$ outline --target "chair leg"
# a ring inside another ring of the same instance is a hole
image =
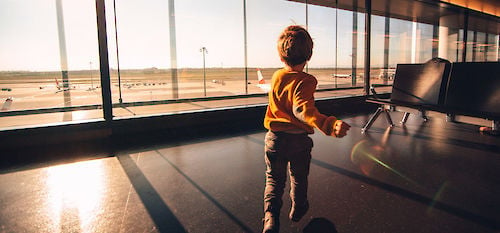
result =
[[[394,125],[393,122],[389,113],[389,110],[385,109],[384,111],[385,113],[386,119],[388,123],[390,126],[391,127],[395,126]]]
[[[420,111],[421,117],[422,117],[424,121],[428,121],[429,119],[426,114],[426,111],[422,110]]]
[[[369,129],[381,113],[383,110],[384,112],[383,106],[379,106],[381,107],[378,107],[375,113],[371,116],[369,120],[362,129],[362,133],[363,133]]]
[[[402,119],[400,123],[404,125],[407,121],[409,117],[410,113],[406,112],[405,112]]]
[[[446,115],[446,122],[456,122],[455,117],[455,115],[450,113],[449,113],[447,114]]]
[[[500,121],[498,120],[493,120],[492,123],[491,127],[485,127],[487,126],[481,127],[479,128],[480,132],[483,132],[491,135],[498,136],[500,135]]]
[[[498,120],[493,120],[492,123],[492,130],[495,131],[499,131],[500,129],[500,121]]]

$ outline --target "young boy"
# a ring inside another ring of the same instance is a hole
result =
[[[271,83],[271,90],[269,94],[269,102],[264,120],[264,126],[269,130],[266,134],[265,139],[266,183],[264,194],[264,207],[263,232],[279,232],[279,217],[282,204],[282,197],[287,177],[287,170],[289,166],[291,186],[290,195],[292,204],[289,217],[292,221],[297,222],[304,216],[309,207],[307,196],[309,167],[311,158],[312,140],[307,134],[314,134],[314,127],[326,134],[337,137],[344,137],[351,126],[335,117],[321,114],[315,106],[314,95],[317,83],[316,77],[302,71],[312,55],[313,41],[309,34],[303,27],[293,25],[285,28],[278,40],[278,52],[284,67],[274,73]]]

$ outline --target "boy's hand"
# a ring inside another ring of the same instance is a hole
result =
[[[334,124],[333,131],[333,135],[338,138],[339,138],[343,137],[347,135],[347,131],[349,130],[351,126],[350,125],[346,123],[341,120],[337,120]]]

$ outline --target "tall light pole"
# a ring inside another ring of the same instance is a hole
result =
[[[118,84],[119,94],[119,103],[122,104],[123,102],[122,98],[121,85],[120,67],[119,56],[118,39],[117,26],[116,1],[114,0],[113,1],[114,18],[115,34],[116,49],[117,65]]]
[[[208,54],[208,52],[206,48],[207,47],[202,47],[201,49],[200,47],[200,52],[202,52],[203,60],[203,72],[204,88],[204,94],[205,98],[207,96],[206,91],[206,75],[205,58],[205,54]]]
[[[92,63],[90,60],[89,64],[90,68],[90,76],[91,86],[90,90],[94,90],[93,86],[93,82],[92,69]]]

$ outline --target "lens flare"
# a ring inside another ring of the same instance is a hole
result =
[[[372,175],[377,168],[383,168],[411,183],[416,185],[416,183],[405,175],[384,162],[381,158],[386,157],[391,154],[388,147],[378,144],[374,141],[362,140],[353,147],[351,154],[351,160],[354,164],[358,165],[363,174],[368,176]]]
[[[429,206],[427,210],[427,214],[430,214],[434,208],[434,206],[441,198],[442,193],[444,192],[447,187],[449,183],[448,182],[444,182],[446,183],[443,183],[435,194],[432,201]]]

